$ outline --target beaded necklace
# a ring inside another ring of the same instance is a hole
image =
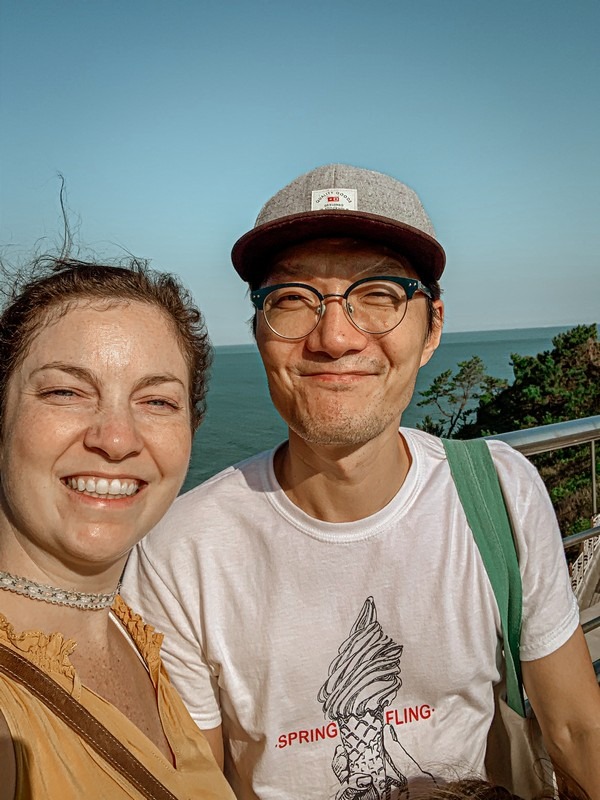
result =
[[[119,585],[114,592],[108,594],[79,592],[72,590],[68,590],[37,583],[26,578],[13,575],[7,572],[0,571],[0,589],[5,589],[30,598],[58,605],[64,605],[84,609],[96,610],[111,607],[119,590]]]

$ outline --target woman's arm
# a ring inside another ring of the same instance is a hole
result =
[[[0,784],[0,800],[14,800],[16,791],[16,763],[13,742],[6,720],[0,710],[0,773],[1,777]]]

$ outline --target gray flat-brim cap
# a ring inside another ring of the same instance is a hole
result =
[[[242,236],[235,244],[232,251],[232,262],[237,272],[245,281],[255,283],[263,278],[268,269],[270,260],[279,250],[311,239],[336,236],[370,240],[387,246],[409,259],[422,280],[439,280],[445,265],[445,252],[437,240],[433,226],[414,190],[397,180],[382,173],[342,164],[333,164],[320,167],[295,179],[270,199],[263,207],[257,218],[254,228]]]

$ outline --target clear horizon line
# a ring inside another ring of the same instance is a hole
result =
[[[447,334],[482,333],[517,331],[524,330],[522,331],[564,328],[568,329],[576,327],[580,325],[593,325],[600,326],[600,322],[578,322],[574,323],[552,324],[514,327],[492,328],[477,328],[457,330],[444,330],[442,335]],[[223,347],[255,346],[255,342],[251,340],[243,342],[233,342],[225,344],[213,344],[214,348]]]

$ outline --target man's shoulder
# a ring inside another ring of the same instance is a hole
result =
[[[205,544],[211,540],[222,541],[225,532],[232,536],[251,520],[260,516],[261,507],[272,480],[272,451],[265,451],[228,467],[177,498],[165,515],[137,546],[147,554],[170,551],[176,542],[180,558],[186,558],[190,547],[193,552],[200,540]]]
[[[445,453],[442,440],[438,437],[418,429],[412,428],[401,427],[400,432],[404,439],[410,451],[413,460],[420,466],[425,466],[425,462],[429,461],[434,462],[445,460]]]
[[[513,474],[531,477],[537,475],[537,471],[528,459],[504,441],[496,439],[488,439],[487,443],[495,465],[500,476]],[[441,438],[417,429],[407,428],[401,428],[401,433],[405,437],[414,459],[418,462],[428,461],[447,461],[443,443]]]
[[[178,497],[168,513],[172,513],[176,510],[180,512],[208,502],[220,502],[224,496],[243,494],[247,492],[267,491],[271,482],[272,462],[274,450],[266,450],[227,467]]]
[[[416,428],[401,427],[400,432],[404,438],[408,440],[409,444],[415,443],[419,443],[428,450],[437,451],[443,451],[443,447],[442,440],[438,437]]]

